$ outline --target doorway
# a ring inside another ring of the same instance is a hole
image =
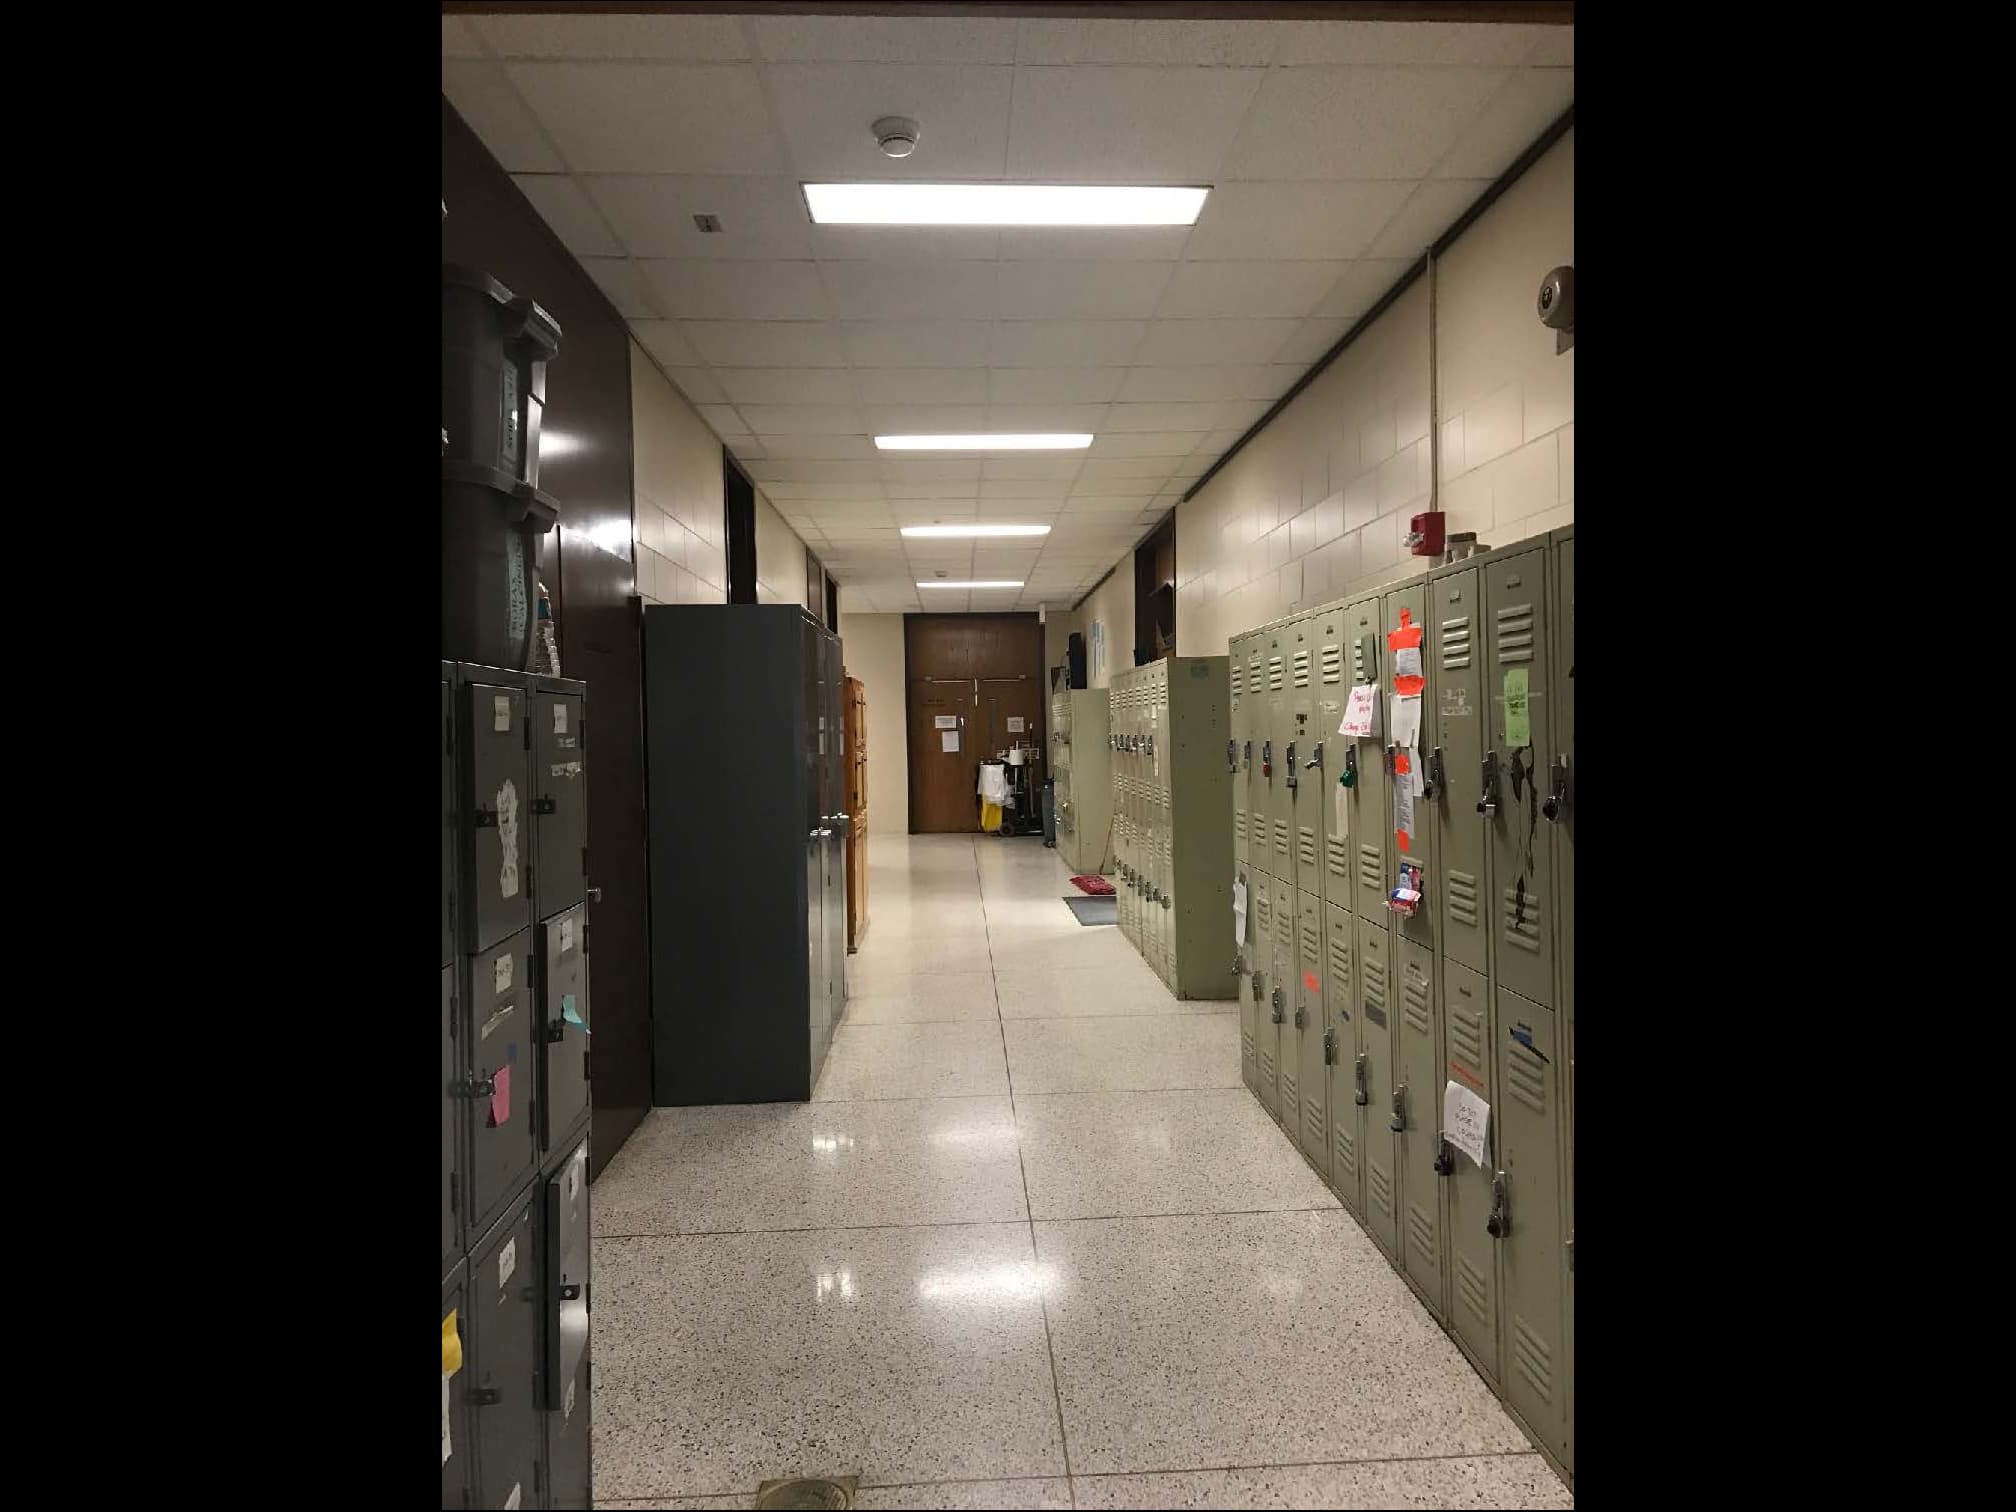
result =
[[[1043,633],[1034,614],[982,615],[906,615],[906,741],[909,753],[910,833],[971,833],[979,828],[979,762],[1015,744],[1032,747],[1029,792],[1040,791],[1047,734]]]

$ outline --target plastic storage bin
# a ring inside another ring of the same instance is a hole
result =
[[[442,659],[524,671],[532,665],[536,628],[536,542],[558,519],[558,504],[549,496],[499,470],[445,459],[442,463]]]
[[[446,263],[442,269],[442,423],[447,435],[446,458],[505,473],[512,481],[538,485],[539,439],[545,389],[545,364],[557,354],[561,330],[554,318],[531,299],[518,296],[485,273]]]

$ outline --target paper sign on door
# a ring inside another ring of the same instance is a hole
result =
[[[940,730],[954,729],[958,727],[958,716],[940,715],[934,717],[934,727]]]
[[[957,753],[960,749],[960,733],[955,729],[941,731],[941,751],[951,753]]]
[[[1507,745],[1515,750],[1531,744],[1529,688],[1528,668],[1516,667],[1504,671],[1503,695],[1505,734]]]
[[[1235,880],[1233,891],[1233,908],[1235,919],[1235,944],[1243,945],[1246,941],[1247,901],[1247,890],[1244,881]]]
[[[1411,611],[1403,608],[1400,612],[1400,627],[1386,635],[1387,645],[1393,656],[1393,686],[1396,693],[1417,698],[1425,689],[1421,652],[1422,628],[1412,623]]]
[[[1025,733],[1025,718],[1017,716],[1008,716],[1006,722],[1008,733]]]
[[[1486,1164],[1487,1154],[1486,1146],[1490,1109],[1490,1105],[1473,1091],[1453,1079],[1445,1084],[1442,1118],[1442,1135],[1454,1149],[1459,1150],[1481,1167]]]
[[[1343,718],[1338,733],[1343,736],[1367,738],[1377,734],[1378,713],[1378,692],[1376,684],[1359,684],[1350,689]]]

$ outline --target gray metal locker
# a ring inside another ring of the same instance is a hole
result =
[[[1432,578],[1428,597],[1433,629],[1434,742],[1442,785],[1439,801],[1439,879],[1430,877],[1429,901],[1438,918],[1443,956],[1481,974],[1489,970],[1489,923],[1488,825],[1481,806],[1484,794],[1482,765],[1487,747],[1482,632],[1479,625],[1480,575],[1473,566],[1448,569]]]
[[[1256,630],[1245,637],[1246,732],[1240,742],[1240,773],[1237,781],[1243,784],[1248,830],[1248,864],[1271,875],[1270,785],[1262,770],[1266,744],[1271,734],[1266,690],[1265,635]]]
[[[1298,892],[1296,981],[1292,984],[1298,1051],[1299,1112],[1295,1136],[1306,1158],[1327,1181],[1332,1164],[1328,1119],[1328,1067],[1334,1053],[1334,1037],[1329,1033],[1324,992],[1326,952],[1320,894]]]
[[[1543,794],[1542,816],[1555,824],[1558,1004],[1566,1058],[1563,1175],[1565,1244],[1564,1353],[1561,1363],[1566,1409],[1566,1444],[1561,1458],[1572,1472],[1574,1441],[1574,1131],[1575,1127],[1574,780],[1574,526],[1554,532],[1554,590],[1552,599],[1556,644],[1553,664],[1555,768]]]
[[[537,1388],[540,1319],[532,1187],[515,1195],[512,1207],[471,1250],[467,1287],[471,1324],[466,1371],[476,1462],[473,1503],[478,1508],[542,1507],[542,1439]]]
[[[585,1139],[545,1181],[541,1254],[543,1333],[540,1377],[545,1434],[547,1505],[554,1508],[588,1509],[591,1489],[590,1240],[589,1150]]]
[[[1235,909],[1235,938],[1234,947],[1240,1020],[1242,1082],[1258,1097],[1262,1091],[1258,1056],[1261,1019],[1264,1013],[1256,992],[1255,973],[1259,972],[1264,984],[1265,969],[1257,930],[1256,893],[1252,875],[1242,861],[1235,868],[1235,899],[1243,892],[1246,910],[1242,919]]]
[[[471,952],[485,950],[530,924],[530,850],[532,817],[527,740],[526,694],[521,686],[498,685],[477,680],[487,669],[464,669],[458,721],[457,811],[460,835],[457,899],[460,912],[461,949]]]
[[[1315,614],[1316,682],[1313,704],[1314,744],[1305,762],[1304,781],[1316,800],[1315,815],[1318,858],[1316,865],[1297,874],[1303,892],[1315,892],[1326,901],[1345,901],[1349,880],[1348,840],[1339,833],[1340,800],[1348,795],[1338,784],[1344,741],[1338,734],[1348,690],[1343,634],[1344,606],[1333,603]]]
[[[1235,866],[1242,869],[1249,864],[1247,803],[1249,781],[1250,749],[1242,763],[1242,748],[1250,746],[1250,707],[1246,686],[1247,636],[1231,637],[1228,650],[1229,704],[1229,734],[1226,757],[1232,788],[1233,822],[1233,850]]]
[[[1260,1079],[1259,1094],[1268,1114],[1280,1119],[1279,1087],[1282,1011],[1274,938],[1274,881],[1265,871],[1249,871],[1254,900],[1252,961],[1255,969],[1254,995],[1255,1001],[1256,1062]]]
[[[1362,1069],[1358,1087],[1365,1100],[1360,1144],[1364,1186],[1362,1218],[1367,1230],[1391,1258],[1399,1257],[1399,1141],[1391,1126],[1395,1072],[1391,1015],[1392,997],[1391,944],[1386,923],[1357,919],[1358,1010],[1360,1017],[1358,1061]]]
[[[538,1027],[540,1152],[548,1155],[567,1141],[588,1111],[592,1017],[587,947],[586,904],[579,903],[540,925],[539,1023]]]
[[[1365,1112],[1360,1093],[1359,1028],[1362,1018],[1356,1006],[1356,916],[1342,903],[1325,903],[1324,910],[1327,976],[1324,983],[1329,1026],[1333,1036],[1327,1100],[1332,1147],[1329,1182],[1347,1209],[1356,1215],[1363,1212],[1363,1177],[1361,1157]]]
[[[460,1252],[460,1238],[457,1218],[459,1122],[458,1111],[462,1103],[463,1080],[457,1053],[455,979],[456,971],[452,965],[442,970],[441,983],[442,1036],[441,1053],[442,1154],[441,1159],[441,1241],[444,1267]]]
[[[1260,760],[1268,835],[1264,865],[1277,880],[1293,883],[1292,854],[1289,840],[1291,812],[1284,771],[1285,749],[1292,726],[1288,685],[1288,649],[1283,624],[1262,630],[1264,690],[1262,740]]]
[[[1398,1136],[1404,1270],[1438,1320],[1446,1315],[1443,1228],[1443,1175],[1453,1169],[1441,1139],[1442,1037],[1435,993],[1435,958],[1427,946],[1398,937],[1397,1083],[1391,1121]]]
[[[1487,699],[1490,744],[1485,757],[1494,908],[1494,983],[1544,1007],[1553,1004],[1554,897],[1549,828],[1540,817],[1542,791],[1552,760],[1545,552],[1536,549],[1509,553],[1482,566],[1489,644]],[[1515,706],[1524,698],[1523,729]]]
[[[1462,1153],[1453,1154],[1454,1165],[1444,1184],[1447,1190],[1447,1245],[1451,1258],[1449,1324],[1477,1368],[1495,1388],[1499,1378],[1498,1240],[1489,1232],[1500,1112],[1496,1095],[1493,1016],[1485,977],[1460,963],[1444,959],[1443,998],[1449,1078],[1465,1085],[1492,1108],[1486,1131],[1487,1163],[1481,1166]]]
[[[441,961],[444,966],[452,964],[455,952],[453,896],[456,861],[454,798],[454,716],[451,684],[452,665],[444,662],[441,689],[441,724],[438,731],[441,743]]]
[[[443,1366],[442,1371],[442,1508],[457,1509],[468,1506],[476,1444],[470,1430],[468,1355],[469,1326],[466,1284],[466,1263],[458,1258],[447,1270],[443,1282],[442,1305]]]
[[[1419,757],[1423,791],[1413,799],[1413,827],[1407,852],[1400,853],[1394,824],[1389,817],[1387,831],[1395,837],[1387,848],[1386,885],[1389,893],[1400,884],[1400,865],[1413,862],[1423,867],[1424,901],[1411,916],[1396,912],[1393,918],[1397,939],[1413,941],[1433,954],[1437,941],[1434,903],[1441,886],[1438,833],[1445,804],[1444,786],[1433,738],[1434,679],[1433,653],[1438,638],[1427,621],[1428,586],[1424,579],[1388,591],[1383,598],[1383,622],[1388,633],[1401,629],[1401,613],[1405,610],[1412,624],[1422,628],[1422,676],[1427,679],[1420,709],[1421,727],[1412,761]],[[1382,696],[1395,692],[1394,675],[1395,656],[1389,651],[1384,666]],[[1389,748],[1398,750],[1389,730]]]
[[[1558,1456],[1566,1450],[1566,1415],[1563,1373],[1565,1307],[1561,1194],[1559,1166],[1562,1113],[1559,1071],[1561,1060],[1554,1012],[1501,987],[1496,990],[1498,1072],[1502,1099],[1494,1107],[1499,1136],[1493,1225],[1499,1245],[1504,1318],[1502,1380],[1506,1400],[1536,1437]]]
[[[1349,897],[1333,900],[1345,903],[1362,919],[1386,923],[1390,915],[1385,879],[1392,817],[1390,791],[1385,769],[1386,708],[1380,707],[1377,737],[1344,738],[1344,758],[1353,781],[1345,791],[1352,870]],[[1381,623],[1381,601],[1375,594],[1343,606],[1343,630],[1351,684],[1382,684],[1386,658]]]
[[[533,1049],[537,1030],[531,953],[532,931],[528,929],[470,958],[459,1029],[466,1047],[467,1078],[462,1084],[466,1151],[470,1156],[464,1204],[465,1237],[471,1241],[488,1227],[531,1173],[537,1160],[537,1127],[534,1107],[536,1071]]]
[[[544,920],[584,900],[586,885],[587,824],[585,760],[585,700],[579,683],[538,676],[532,691],[534,862],[533,896],[538,917]]]
[[[1324,738],[1314,719],[1318,669],[1318,619],[1313,613],[1297,617],[1282,628],[1284,646],[1288,659],[1288,724],[1279,775],[1284,786],[1283,801],[1288,820],[1290,853],[1287,874],[1294,880],[1299,897],[1313,892],[1320,900],[1321,878],[1321,771],[1309,769],[1308,759]]]
[[[1275,1113],[1293,1143],[1300,1144],[1301,1086],[1300,1023],[1305,1017],[1300,1005],[1301,991],[1298,975],[1299,899],[1291,882],[1276,877],[1273,890],[1273,972],[1269,1000],[1277,1021],[1278,1106]]]

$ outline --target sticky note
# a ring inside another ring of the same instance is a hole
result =
[[[1531,744],[1528,668],[1515,666],[1504,671],[1503,688],[1505,735],[1507,745],[1515,750]]]
[[[459,1332],[458,1309],[451,1309],[443,1320],[441,1333],[442,1351],[442,1370],[444,1377],[451,1376],[462,1368],[462,1347]]]
[[[564,1021],[581,1029],[584,1034],[592,1034],[592,1031],[579,1014],[574,994],[567,994],[562,997],[562,1016]]]
[[[489,1127],[500,1127],[509,1121],[511,1106],[510,1089],[511,1069],[509,1065],[497,1067],[493,1075],[493,1089],[490,1100]]]

